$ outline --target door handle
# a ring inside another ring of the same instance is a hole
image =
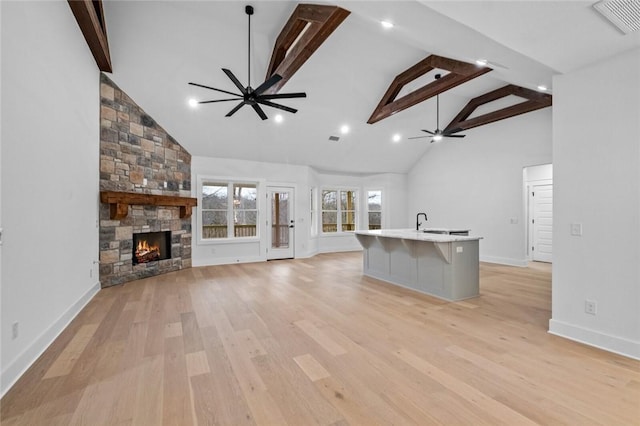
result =
[[[289,228],[293,228],[296,226],[292,225],[289,225]]]

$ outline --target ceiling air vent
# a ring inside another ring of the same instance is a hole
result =
[[[339,141],[340,138],[337,136],[329,136],[328,140],[329,139],[331,141]]]
[[[636,0],[603,0],[593,5],[593,7],[625,34],[640,30],[640,2]]]

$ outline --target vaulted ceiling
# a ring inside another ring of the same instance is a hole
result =
[[[114,81],[173,136],[193,155],[308,165],[320,170],[357,173],[406,172],[429,148],[428,139],[406,140],[436,126],[435,98],[431,98],[371,124],[367,122],[397,75],[433,54],[474,64],[477,59],[487,59],[490,71],[440,94],[440,128],[444,128],[476,97],[481,105],[485,94],[513,84],[496,103],[509,108],[516,96],[534,100],[537,85],[546,85],[553,92],[552,75],[570,72],[630,49],[640,47],[640,32],[624,35],[592,9],[593,1],[342,1],[313,3],[339,6],[351,13],[285,83],[280,92],[307,92],[307,98],[287,100],[285,104],[300,110],[292,114],[265,107],[269,120],[261,120],[251,108],[243,108],[231,117],[226,117],[230,103],[206,104],[190,109],[188,99],[216,99],[216,93],[186,84],[191,81],[233,91],[234,86],[220,68],[229,68],[245,85],[247,78],[247,17],[244,11],[245,2],[231,1],[117,1],[105,2],[104,7]],[[266,78],[276,40],[299,3],[291,1],[253,1],[251,47],[251,86],[256,87]],[[398,97],[411,93],[433,80],[437,68],[403,86]],[[444,143],[474,143],[474,126],[467,126],[467,138]],[[379,24],[382,19],[392,22],[395,27],[386,30]],[[350,126],[349,134],[340,133],[342,125]],[[273,118],[280,112],[284,120],[278,124]],[[339,141],[328,140],[330,136],[339,136]],[[400,134],[399,143],[391,139]]]

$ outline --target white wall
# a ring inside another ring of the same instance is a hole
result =
[[[296,229],[295,236],[295,258],[302,258],[325,252],[361,250],[361,247],[352,233],[340,233],[333,235],[311,235],[310,210],[310,188],[316,188],[317,205],[320,209],[320,192],[326,188],[354,188],[361,194],[368,189],[383,189],[383,217],[385,227],[406,227],[406,175],[400,174],[350,175],[316,171],[306,166],[302,166],[231,159],[200,157],[195,156],[192,159],[192,191],[194,196],[198,196],[199,181],[205,178],[255,180],[264,188],[269,185],[282,186],[294,186],[296,199],[295,206]],[[242,242],[216,241],[201,241],[199,237],[198,224],[198,209],[192,220],[193,235],[192,256],[193,266],[262,261],[266,260],[266,232],[262,230],[260,239]],[[363,227],[365,211],[364,199],[360,196],[359,228]],[[321,220],[319,209],[315,220]],[[317,223],[317,229],[321,229],[321,224]]]
[[[553,164],[544,164],[542,165],[536,165],[525,167],[523,171],[524,175],[524,182],[533,183],[539,181],[548,181],[553,179]]]
[[[553,144],[554,172],[554,248],[552,314],[550,332],[640,359],[640,49],[574,72],[554,78]],[[596,315],[585,314],[586,299],[598,302]],[[572,236],[570,230],[573,223],[582,224],[583,236]]]
[[[472,234],[484,237],[480,242],[480,260],[484,261],[522,266],[527,264],[526,247],[526,213],[523,200],[523,167],[536,164],[550,163],[552,148],[551,137],[551,107],[532,112],[468,130],[464,139],[446,139],[433,143],[408,174],[408,222],[415,227],[415,215],[419,212],[426,212],[428,216],[427,227],[457,227],[470,228]]]
[[[2,158],[2,102],[0,102],[0,314],[1,316],[2,298],[2,227],[3,226],[2,217]],[[2,87],[2,55],[0,54],[0,99],[4,98]],[[2,48],[2,5],[0,2],[0,52]],[[2,375],[0,374],[0,395],[4,395],[4,389]],[[0,346],[2,343],[3,328],[0,324]],[[3,367],[1,349],[0,350],[0,372],[2,371]]]
[[[99,72],[67,2],[1,2],[2,60],[2,133],[1,184],[3,233],[1,311],[2,374],[1,389],[3,394],[99,289],[97,269],[92,261],[97,260],[98,240],[97,218],[98,214],[99,109]],[[19,323],[19,337],[12,339],[12,325],[15,321]]]

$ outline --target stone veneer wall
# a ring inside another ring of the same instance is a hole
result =
[[[191,197],[191,155],[114,83],[106,75],[101,74],[100,190]],[[101,202],[99,243],[100,255],[100,281],[103,288],[133,280],[191,267],[191,218],[179,219],[179,207],[143,206],[129,206],[128,216],[121,220],[110,220],[109,205]],[[172,259],[132,266],[132,234],[139,232],[155,232],[172,230]]]

